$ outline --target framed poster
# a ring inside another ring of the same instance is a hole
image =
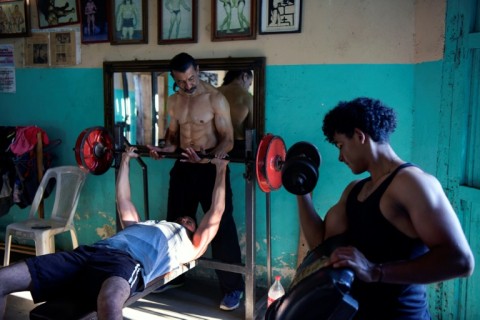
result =
[[[111,37],[110,42],[117,45],[126,44],[135,44],[148,43],[148,7],[147,0],[112,0],[113,4],[111,10]]]
[[[158,44],[194,43],[197,43],[197,10],[198,0],[158,0]]]
[[[38,20],[39,28],[52,28],[65,25],[77,24],[80,22],[79,17],[79,11],[78,4],[77,0],[37,0]]]
[[[261,2],[260,6],[259,33],[260,34],[289,33],[297,33],[301,32],[301,18],[302,0],[291,0],[287,1],[277,0],[260,0]]]
[[[26,37],[30,35],[30,22],[29,5],[27,0],[20,1],[12,1],[0,0],[0,38],[22,37]]]
[[[212,0],[212,32],[211,36],[213,41],[244,40],[254,40],[256,37],[256,0],[245,0],[241,1],[235,0]]]
[[[104,0],[80,0],[81,18],[81,37],[82,43],[89,44],[87,43],[109,42],[109,24],[108,19],[109,15],[109,11],[108,1]]]

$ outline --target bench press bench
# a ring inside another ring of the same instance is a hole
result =
[[[95,310],[92,310],[78,301],[66,300],[60,300],[53,300],[40,304],[30,311],[30,320],[63,320],[67,319],[72,320],[97,320],[97,314]],[[161,276],[156,278],[149,283],[143,291],[137,292],[127,299],[124,305],[126,307],[149,294],[161,286],[171,281],[180,275],[192,269],[197,265],[197,261],[195,260],[188,263],[184,264],[173,270]]]

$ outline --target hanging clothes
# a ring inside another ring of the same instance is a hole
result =
[[[41,133],[43,145],[49,145],[49,139],[45,131],[40,128],[36,126],[27,126],[25,127],[17,127],[14,141],[10,146],[10,150],[17,156],[21,155],[32,150],[36,145],[38,141],[37,133]]]

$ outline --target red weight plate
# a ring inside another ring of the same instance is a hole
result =
[[[114,158],[114,144],[113,139],[107,130],[102,127],[93,127],[95,128],[87,129],[81,133],[77,140],[77,145],[75,150],[77,161],[77,163],[79,158],[80,160],[79,166],[86,169],[94,175],[99,175],[105,173],[112,165]]]
[[[271,192],[266,176],[266,156],[268,148],[269,143],[273,138],[273,134],[266,134],[261,140],[258,147],[257,151],[256,160],[256,169],[257,181],[261,190],[264,192]]]
[[[79,135],[76,141],[75,147],[74,152],[75,150],[75,157],[77,164],[80,168],[88,170],[88,169],[83,166],[81,158],[81,153],[80,151],[83,139],[85,135],[89,129],[84,129]]]
[[[266,161],[265,172],[266,180],[271,190],[275,190],[279,189],[282,185],[282,167],[285,161],[286,153],[286,148],[283,139],[277,136],[274,136],[268,145],[268,148],[266,154]]]

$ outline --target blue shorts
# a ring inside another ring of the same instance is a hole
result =
[[[141,279],[141,265],[126,252],[101,246],[80,246],[74,250],[33,257],[25,260],[31,275],[33,285],[31,291],[33,301],[37,303],[54,299],[77,299],[81,301],[87,300],[95,307],[97,297],[102,284],[108,277],[117,276],[123,278],[130,284],[132,294],[143,285]]]

